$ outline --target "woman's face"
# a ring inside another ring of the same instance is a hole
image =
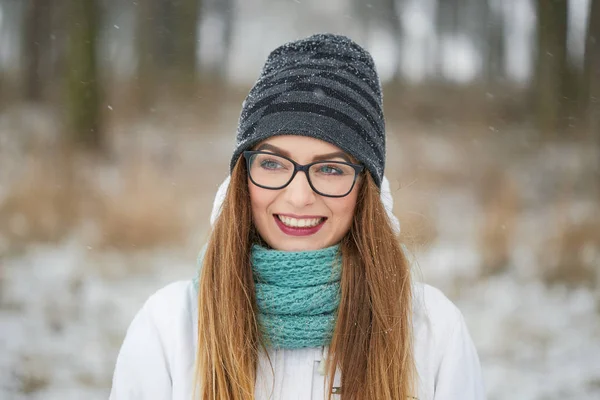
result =
[[[282,189],[276,190],[265,189],[257,186],[248,179],[253,222],[263,240],[274,249],[288,251],[315,250],[338,244],[351,227],[357,200],[359,180],[347,196],[339,198],[321,196],[312,190],[304,173],[299,171],[289,185]],[[335,156],[327,156],[326,161],[352,162],[351,157],[332,144],[314,138],[292,135],[283,135],[270,138],[257,145],[254,149],[285,156],[302,165],[324,159],[320,156],[333,153],[342,153]]]

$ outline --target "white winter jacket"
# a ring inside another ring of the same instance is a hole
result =
[[[116,362],[110,400],[191,400],[197,342],[197,293],[191,280],[172,283],[151,296],[136,315],[128,330]],[[485,398],[479,360],[462,315],[455,305],[438,290],[428,285],[413,283],[413,315],[414,353],[418,376],[418,392],[415,397],[421,400],[480,400]],[[293,349],[269,350],[273,371],[264,352],[259,355],[255,396],[256,400],[295,400],[324,399],[324,373],[322,369],[328,348]],[[382,186],[382,200],[389,212],[393,223],[398,224],[391,212],[391,197],[388,184],[385,180]],[[217,216],[227,182],[226,180],[218,192],[211,221]],[[334,387],[340,386],[339,370],[334,379]]]
[[[197,333],[197,294],[192,281],[181,281],[170,284],[150,297],[135,317],[128,330],[117,360],[110,400],[191,400]],[[422,400],[478,400],[485,399],[478,356],[460,311],[438,290],[428,285],[416,284],[414,288],[414,351],[419,381],[417,399]],[[303,349],[270,350],[269,354],[274,370],[273,376],[265,354],[260,354],[255,395],[256,399],[295,400],[324,399],[324,377],[320,368],[326,348],[307,348]],[[339,373],[334,381],[334,386],[339,385]]]

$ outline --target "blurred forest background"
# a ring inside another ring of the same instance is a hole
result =
[[[130,320],[149,294],[173,280],[195,276],[194,256],[207,236],[212,199],[220,182],[226,177],[241,104],[270,51],[287,41],[324,31],[347,34],[372,52],[382,78],[388,135],[387,167],[404,240],[415,260],[415,274],[444,291],[462,309],[480,354],[489,399],[591,399],[600,397],[600,147],[600,0],[9,0],[0,0],[0,353],[0,398],[23,399],[106,398],[116,355]]]

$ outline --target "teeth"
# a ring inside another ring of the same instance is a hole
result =
[[[292,227],[313,227],[319,224],[324,218],[302,219],[298,219],[285,216],[278,215],[277,217],[287,226]]]

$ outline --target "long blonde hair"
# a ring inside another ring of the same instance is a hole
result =
[[[330,344],[327,368],[327,398],[330,399],[336,367],[341,371],[341,399],[346,400],[360,400],[405,399],[414,396],[416,376],[413,355],[411,318],[412,298],[409,265],[380,200],[379,190],[369,173],[365,173],[360,177],[357,205],[351,228],[340,244],[342,258],[341,297],[334,334]],[[245,161],[240,157],[232,173],[231,181],[223,203],[221,213],[215,222],[206,250],[199,283],[198,342],[194,389],[194,399],[198,395],[201,400],[253,400],[259,349],[267,349],[260,335],[256,315],[257,308],[250,258],[251,245],[259,238],[252,223]]]

